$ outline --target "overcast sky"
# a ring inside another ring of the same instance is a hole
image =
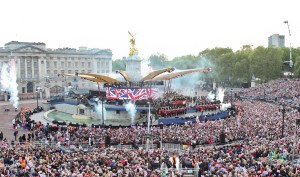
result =
[[[128,55],[130,45],[128,31],[136,34],[136,42],[141,58],[148,58],[151,54],[160,53],[166,54],[170,58],[190,54],[196,55],[207,48],[222,47],[229,47],[235,50],[246,44],[250,44],[256,47],[260,45],[267,46],[269,36],[275,33],[286,35],[286,47],[289,43],[287,25],[282,22],[288,19],[292,35],[292,47],[300,47],[300,19],[299,2],[294,0],[216,0],[144,0],[22,0],[0,0],[0,47],[10,41],[15,40],[25,42],[45,42],[48,48],[68,47],[77,48],[82,45],[91,48],[111,48],[113,53],[113,59],[118,59]]]

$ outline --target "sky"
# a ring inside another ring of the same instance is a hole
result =
[[[117,0],[0,0],[0,11],[1,22],[0,31],[0,48],[6,43],[11,41],[32,42],[45,42],[47,48],[57,48],[68,47],[77,48],[81,46],[92,48],[111,49],[113,53],[113,59],[119,59],[128,55],[130,46],[128,31],[136,34],[136,47],[138,48],[140,57],[146,59],[152,54],[161,53],[172,59],[177,56],[196,55],[207,48],[222,47],[228,47],[236,51],[244,45],[263,46],[267,47],[269,36],[276,33],[286,35],[286,47],[291,40],[292,47],[300,47],[300,18],[299,3],[295,0],[210,0]],[[291,38],[288,37],[288,26],[282,22],[289,20],[291,32]]]

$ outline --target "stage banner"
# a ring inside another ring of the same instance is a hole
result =
[[[111,87],[107,87],[106,92],[106,97],[109,99],[125,99],[138,100],[152,98],[157,98],[159,89],[157,88],[148,88],[132,89]]]

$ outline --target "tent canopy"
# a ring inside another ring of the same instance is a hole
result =
[[[77,78],[78,77],[88,80],[95,82],[113,83],[116,83],[121,82],[113,78],[107,76],[96,74],[82,73],[78,73],[78,74]],[[76,77],[76,75],[74,74],[65,74],[62,76],[67,76]]]
[[[188,74],[195,72],[201,72],[206,73],[210,71],[210,68],[200,68],[184,70],[174,71],[176,69],[172,68],[164,68],[164,69],[153,71],[143,78],[142,78],[140,82],[149,81],[158,81],[169,80],[177,78],[182,76]],[[82,73],[78,73],[78,75],[72,74],[63,74],[63,76],[76,77],[80,77],[80,78],[95,82],[100,82],[113,84],[116,83],[120,83],[120,81],[110,77],[98,74]],[[123,76],[126,81],[130,81],[130,77],[129,79],[128,74],[126,71],[117,71],[117,73],[119,73]],[[166,74],[161,74],[166,72],[170,72]]]
[[[175,70],[175,68],[165,68],[163,69],[154,71],[150,73],[143,78],[142,77],[141,82],[145,81],[150,80],[161,74],[165,72],[171,72]]]
[[[210,69],[208,68],[195,68],[197,69],[193,69],[183,70],[177,71],[170,73],[162,75],[159,76],[152,79],[152,81],[158,81],[169,80],[177,78],[182,76],[188,74],[195,72],[201,72],[206,73],[210,71]]]

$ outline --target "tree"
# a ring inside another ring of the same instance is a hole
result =
[[[148,58],[150,59],[148,59],[150,63],[149,62],[149,66],[150,66],[154,69],[156,70],[159,69],[165,68],[167,65],[168,60],[166,55],[158,53],[157,54],[153,54]]]
[[[295,59],[294,68],[294,77],[298,77],[299,79],[300,75],[300,56],[299,56]]]
[[[282,61],[283,51],[278,48],[271,47],[265,48],[261,46],[260,46],[255,49],[253,53],[250,57],[251,64],[250,65],[250,71],[251,75],[255,74],[254,75],[259,78],[264,82],[268,81],[272,79],[276,79],[282,75]]]
[[[233,68],[233,82],[248,82],[250,81],[252,76],[250,72],[250,55],[252,55],[253,51],[252,46],[250,45],[244,45],[241,49],[235,52],[235,64]]]
[[[217,47],[213,49],[207,49],[199,53],[199,56],[202,57],[203,57],[212,61],[213,62],[218,59],[221,55],[228,53],[232,53],[233,52],[231,48],[221,48]]]
[[[209,77],[218,78],[217,80],[221,80],[223,81],[228,80],[230,74],[227,72],[231,69],[232,65],[231,61],[229,61],[232,56],[233,52],[232,49],[228,48],[221,48],[217,47],[213,49],[207,49],[199,53],[199,57],[200,57],[202,61],[205,61],[206,65],[210,65],[208,67],[212,68],[213,72],[209,74],[211,76]]]
[[[112,70],[114,71],[121,70],[125,70],[126,68],[125,60],[118,59],[112,62]]]
[[[185,55],[187,56],[176,57],[168,63],[168,66],[171,67],[176,67],[174,68],[182,70],[186,69],[190,69],[197,68],[197,65],[199,58],[195,56],[191,55]]]

